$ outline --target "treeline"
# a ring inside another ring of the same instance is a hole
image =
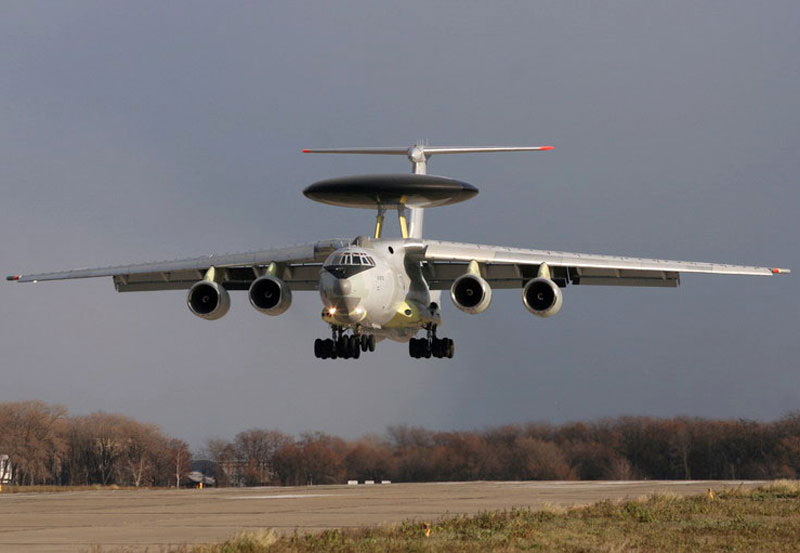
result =
[[[189,446],[183,441],[165,436],[157,426],[138,422],[130,418],[116,414],[96,413],[86,416],[69,417],[64,407],[36,401],[0,403],[0,455],[7,455],[9,464],[0,476],[0,481],[11,479],[12,483],[20,485],[86,485],[179,486],[190,466]]]
[[[499,427],[480,431],[439,432],[403,425],[390,427],[384,436],[367,436],[351,441],[321,433],[307,433],[294,438],[277,430],[256,428],[238,433],[233,440],[209,439],[204,451],[194,455],[200,469],[222,486],[338,484],[351,480],[409,482],[487,480],[766,479],[799,477],[800,473],[800,411],[771,422],[740,420],[716,420],[682,417],[667,419],[628,417],[556,425],[532,423]],[[86,416],[69,417],[64,407],[37,402],[0,403],[0,456],[8,455],[12,470],[10,475],[16,484],[173,486],[185,483],[192,464],[187,443],[165,435],[158,427],[115,414],[97,413]]]
[[[304,434],[297,440],[276,430],[254,429],[239,433],[233,441],[210,440],[207,454],[216,462],[218,485],[297,485],[342,483],[349,479],[406,482],[486,480],[552,480],[703,479],[753,479],[796,478],[800,472],[800,412],[770,423],[742,420],[713,420],[683,417],[668,419],[641,417],[622,417],[587,423],[511,425],[482,431],[436,432],[417,427],[392,426],[383,437],[369,436],[353,441],[318,433]]]

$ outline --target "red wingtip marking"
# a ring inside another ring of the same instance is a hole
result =
[[[308,149],[304,149],[303,148],[302,153],[310,153],[310,150]]]
[[[780,273],[780,269],[777,268],[773,268],[772,271],[773,274],[778,274]]]
[[[10,276],[6,278],[10,281],[18,281],[20,277],[20,275],[13,275],[15,276]]]
[[[554,146],[544,146],[540,148],[542,151],[553,150],[554,148]]]

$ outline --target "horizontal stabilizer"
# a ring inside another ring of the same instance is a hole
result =
[[[302,149],[302,153],[347,154],[399,155],[405,155],[413,160],[420,156],[429,157],[436,154],[454,154],[477,153],[508,152],[535,151],[546,151],[554,149],[554,146],[535,146],[531,147],[525,146],[503,147],[443,147],[418,144],[407,148],[393,147],[368,147],[344,148]]]

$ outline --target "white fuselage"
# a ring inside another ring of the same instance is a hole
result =
[[[418,263],[406,259],[404,241],[376,240],[364,246],[350,246],[337,250],[326,259],[320,272],[319,289],[323,305],[322,318],[328,324],[399,341],[406,341],[429,324],[438,325],[441,321],[440,291],[430,291]]]

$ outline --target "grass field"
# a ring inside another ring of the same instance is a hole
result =
[[[781,481],[754,490],[724,489],[698,496],[656,495],[620,502],[605,501],[588,506],[568,509],[519,509],[429,521],[408,521],[399,525],[351,530],[334,530],[321,533],[280,537],[268,530],[240,535],[221,543],[171,549],[175,553],[249,553],[318,552],[437,551],[460,552],[499,551],[614,552],[623,551],[652,552],[745,551],[800,552],[800,482]]]
[[[153,489],[155,488],[111,485],[104,486],[99,484],[77,486],[63,486],[41,485],[26,486],[8,485],[4,484],[0,490],[1,494],[30,493],[49,493],[66,492],[85,491],[108,490],[138,490]]]

